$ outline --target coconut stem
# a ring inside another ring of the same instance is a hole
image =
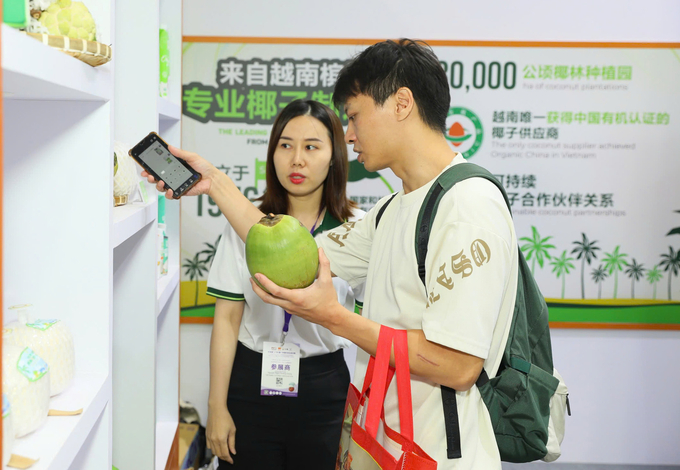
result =
[[[281,219],[282,221],[282,215],[275,215],[271,213],[259,220],[259,224],[263,225],[267,227],[272,227],[276,225]]]

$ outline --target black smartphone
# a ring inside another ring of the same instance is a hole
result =
[[[192,187],[201,180],[201,175],[182,159],[178,158],[171,153],[168,148],[168,144],[155,132],[152,132],[129,151],[129,155],[133,158],[150,174],[158,181],[164,181],[166,189],[172,189],[174,199],[178,199]]]

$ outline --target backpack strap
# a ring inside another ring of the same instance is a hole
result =
[[[424,287],[425,285],[425,263],[431,227],[434,221],[439,204],[444,195],[458,182],[474,177],[480,177],[488,180],[495,184],[501,192],[510,211],[511,209],[507,195],[503,187],[493,175],[485,169],[477,165],[470,163],[456,164],[440,175],[430,189],[419,212],[416,228],[415,247],[418,265],[418,272]]]
[[[392,194],[392,195],[384,205],[379,209],[376,217],[375,228],[377,229],[379,222],[383,215],[387,207],[392,201],[396,196],[399,192]]]
[[[416,226],[415,247],[418,266],[418,273],[424,287],[426,287],[426,272],[425,263],[427,252],[430,232],[440,202],[445,193],[457,183],[472,177],[479,177],[487,179],[496,185],[503,195],[509,210],[511,210],[507,195],[503,187],[493,175],[485,169],[472,163],[454,165],[439,176],[428,192],[419,213]],[[444,412],[447,441],[447,459],[457,459],[462,457],[460,429],[455,390],[440,384]],[[477,382],[478,386],[488,380],[488,376],[484,368]]]
[[[459,420],[457,409],[456,392],[454,389],[440,384],[442,397],[442,401],[444,413],[444,420],[447,442],[447,459],[458,459],[462,457],[461,440]]]

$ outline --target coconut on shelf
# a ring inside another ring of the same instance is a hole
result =
[[[30,348],[50,366],[50,395],[54,396],[66,390],[73,380],[75,373],[75,351],[73,337],[69,329],[64,322],[54,319],[34,319],[32,305],[11,306],[9,310],[17,312],[18,320],[10,323],[5,326],[3,337],[5,343],[23,348]]]
[[[12,406],[12,421],[15,437],[21,437],[36,430],[46,421],[49,409],[50,393],[50,377],[48,364],[29,348],[23,348],[6,343],[3,347],[3,359],[2,388]]]

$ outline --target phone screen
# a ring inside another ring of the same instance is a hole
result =
[[[157,140],[154,140],[149,147],[140,154],[139,158],[147,164],[171,189],[175,190],[192,177],[192,173]]]

